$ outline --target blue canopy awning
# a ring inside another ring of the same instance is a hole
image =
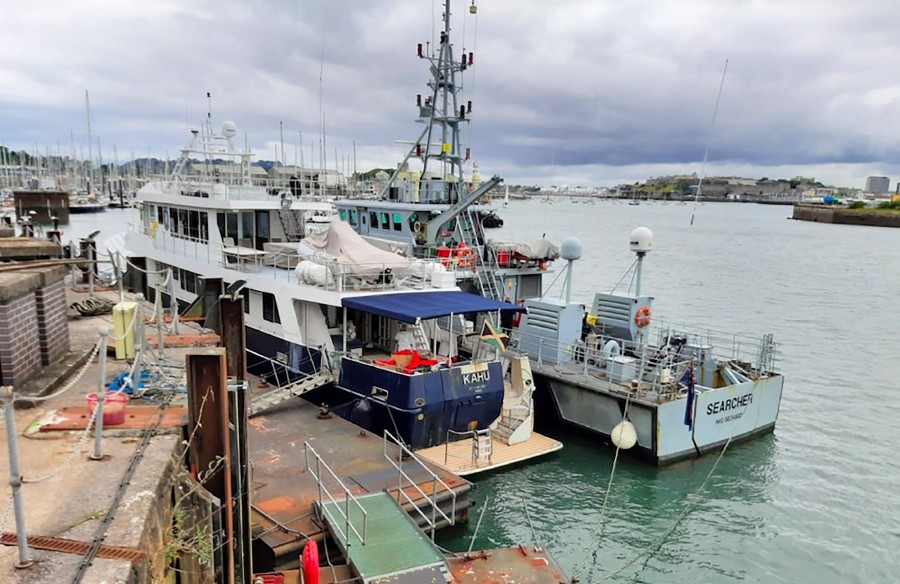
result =
[[[415,323],[420,319],[429,319],[456,314],[492,312],[498,310],[524,312],[526,307],[495,300],[474,294],[457,291],[428,291],[430,292],[395,294],[342,298],[342,306],[408,323]]]

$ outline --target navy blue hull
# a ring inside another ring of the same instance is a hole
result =
[[[303,374],[311,374],[319,370],[321,355],[320,350],[303,346],[247,326],[245,330],[247,347],[252,353],[248,353],[247,358],[248,373],[258,376],[266,376],[270,382],[283,384]],[[253,353],[263,355],[277,363],[261,358]]]
[[[500,415],[504,392],[500,363],[479,364],[479,370],[473,373],[464,366],[446,367],[437,371],[406,375],[387,368],[345,358],[341,365],[341,375],[336,390],[347,400],[357,398],[354,402],[335,410],[339,415],[372,432],[380,435],[386,430],[400,437],[410,448],[417,449],[439,445],[461,437],[459,433],[486,428]]]

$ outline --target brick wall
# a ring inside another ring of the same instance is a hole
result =
[[[30,292],[0,305],[0,384],[17,386],[34,375],[42,366],[36,306],[36,296],[34,292]]]
[[[50,365],[68,353],[70,349],[65,286],[63,279],[54,283],[46,285],[35,292],[36,310],[41,361],[43,365]]]

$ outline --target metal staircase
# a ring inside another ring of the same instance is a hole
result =
[[[505,298],[502,280],[499,275],[499,266],[494,255],[484,242],[484,236],[472,215],[473,211],[467,210],[459,215],[457,223],[461,239],[471,249],[475,252],[473,264],[473,269],[476,283],[482,295],[502,302]]]
[[[430,351],[430,347],[428,338],[423,327],[423,323],[419,322],[411,327],[411,331],[414,339],[414,348],[421,353],[426,353]]]
[[[253,416],[262,411],[313,390],[335,381],[331,372],[324,368],[323,369],[289,384],[282,386],[263,394],[252,397],[249,404],[248,415]]]
[[[296,212],[291,209],[278,209],[277,213],[285,235],[285,238],[289,241],[298,241],[304,237],[305,231],[302,222],[297,216]]]
[[[510,387],[504,401],[501,411],[501,417],[494,428],[494,434],[508,445],[512,445],[523,442],[531,438],[533,426],[533,394],[535,387],[528,357],[520,357],[512,358],[510,365],[512,369]]]
[[[388,492],[383,492],[354,495],[323,460],[307,441],[305,445],[307,468],[318,484],[318,498],[315,507],[318,518],[330,533],[357,577],[364,584],[377,584],[392,582],[397,584],[444,583],[452,581],[444,556],[431,540],[426,537],[410,516]],[[333,486],[334,495],[328,484]]]

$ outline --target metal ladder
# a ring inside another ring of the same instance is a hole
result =
[[[421,352],[426,352],[430,351],[430,346],[428,338],[423,328],[423,323],[419,322],[411,327],[414,340],[414,348]]]
[[[301,239],[304,235],[303,228],[301,222],[298,220],[294,211],[290,209],[278,209],[277,213],[283,229],[286,238],[293,241]]]
[[[490,252],[486,244],[479,245],[478,228],[470,210],[466,210],[459,215],[458,222],[458,227],[461,239],[471,249],[475,251],[473,266],[476,283],[482,295],[500,301],[504,300],[503,285],[499,275],[499,267],[494,254]],[[483,230],[480,238],[483,242]]]
[[[472,457],[474,463],[486,462],[490,463],[492,455],[492,441],[493,443],[492,431],[488,428],[476,430],[473,437],[472,450],[473,448]]]

